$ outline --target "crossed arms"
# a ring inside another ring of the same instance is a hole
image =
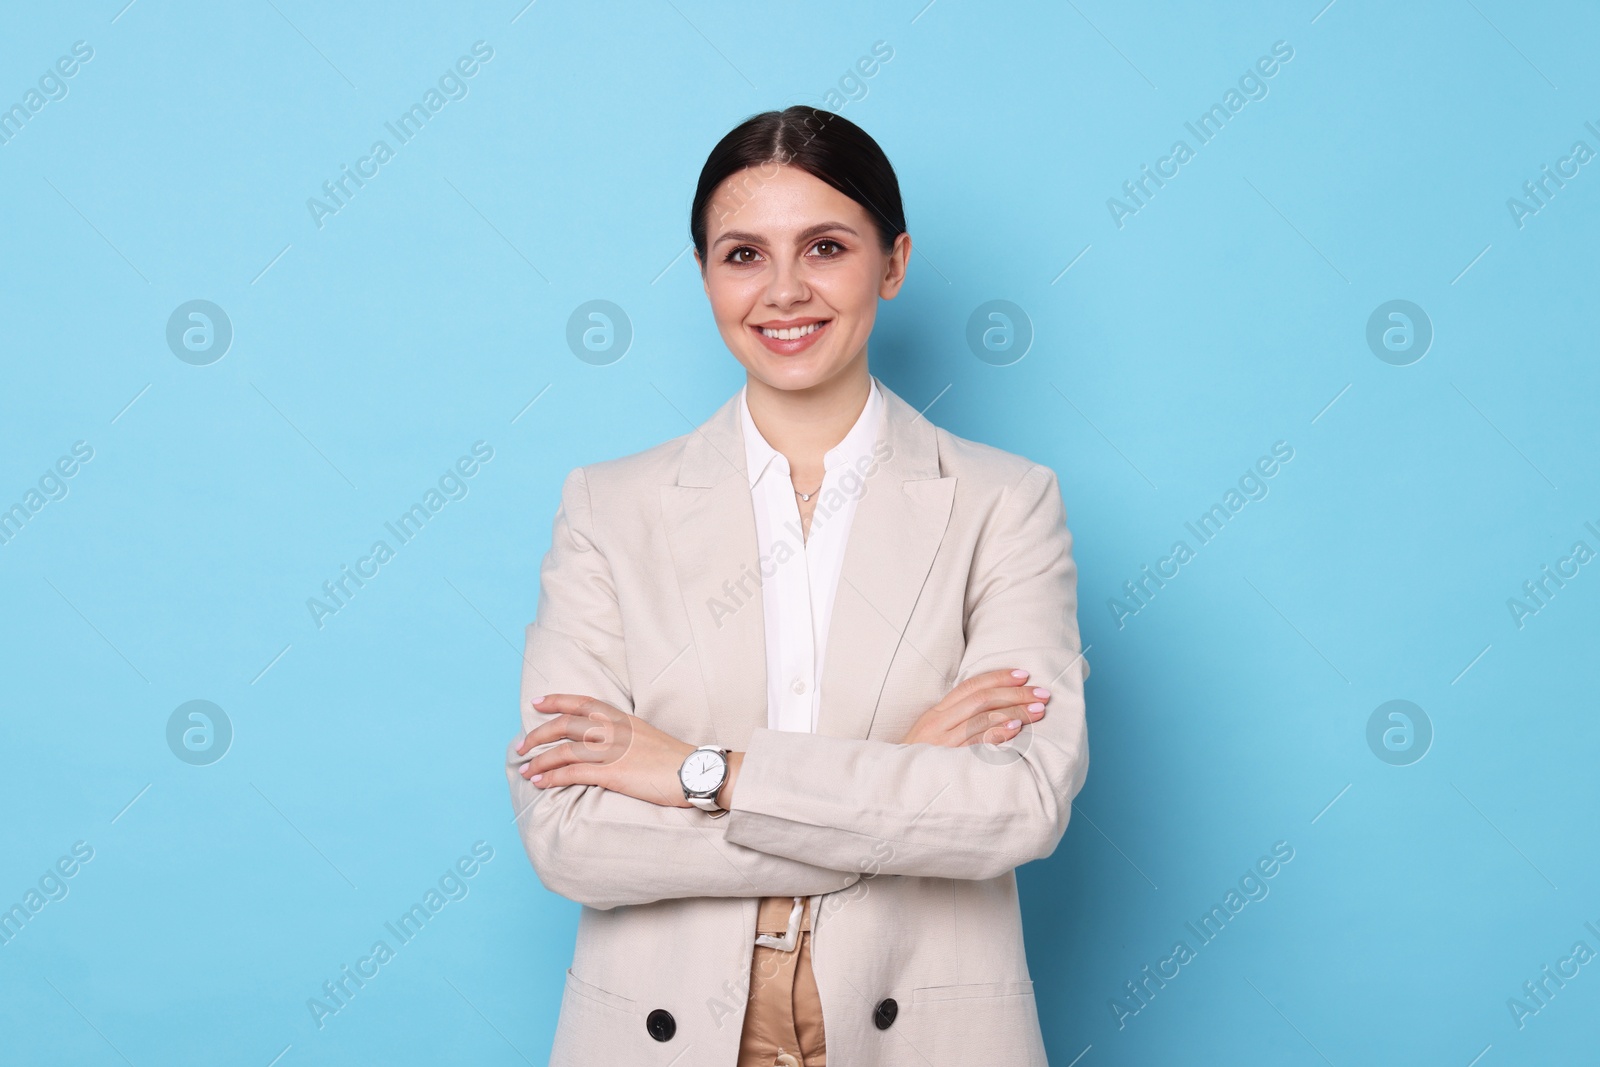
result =
[[[1089,763],[1082,686],[1088,668],[1078,649],[1076,571],[1056,475],[1035,464],[1009,489],[979,541],[969,578],[966,647],[958,674],[969,694],[995,672],[1024,668],[1034,683],[1052,690],[1050,710],[996,746],[896,743],[756,728],[743,754],[730,813],[714,820],[671,795],[671,784],[632,789],[639,797],[597,784],[530,783],[521,767],[571,739],[545,740],[522,753],[523,733],[508,746],[506,771],[525,849],[542,883],[552,891],[596,909],[700,896],[743,897],[828,894],[851,886],[864,872],[969,879],[989,879],[1055,850]],[[567,477],[543,567],[537,620],[527,628],[521,691],[523,732],[550,736],[562,715],[538,711],[533,699],[556,691],[593,697],[633,723],[620,613],[610,568],[592,539],[587,483],[581,467]],[[946,717],[968,714],[949,697]]]

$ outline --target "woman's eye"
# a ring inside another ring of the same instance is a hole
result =
[[[830,258],[838,254],[842,251],[842,247],[836,242],[829,239],[824,239],[817,242],[813,247],[818,250],[827,249],[821,253],[823,258]]]
[[[729,262],[740,264],[747,264],[753,262],[758,253],[754,249],[744,246],[733,249],[725,259]],[[751,258],[741,258],[747,253]]]

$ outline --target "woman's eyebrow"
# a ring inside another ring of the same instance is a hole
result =
[[[860,236],[855,229],[840,222],[831,221],[816,224],[801,231],[797,236],[798,241],[803,242],[821,234],[832,231],[848,233],[853,236]],[[729,231],[717,237],[714,245],[730,241],[743,243],[764,244],[768,242],[764,236],[747,231]]]

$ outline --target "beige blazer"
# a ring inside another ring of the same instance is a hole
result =
[[[529,704],[547,691],[593,695],[692,744],[719,744],[746,753],[730,813],[716,820],[698,809],[661,807],[597,787],[534,788],[519,775],[518,735],[508,747],[506,769],[521,836],[541,883],[583,906],[550,1062],[555,1067],[631,1064],[732,1067],[737,1057],[760,896],[821,894],[812,939],[830,1062],[846,1067],[1025,1067],[1047,1063],[1023,943],[1014,867],[1053,853],[1089,764],[1073,557],[1056,475],[1045,465],[939,430],[880,381],[887,407],[884,438],[854,491],[860,494],[831,619],[817,734],[768,729],[761,572],[736,394],[696,430],[637,454],[576,469],[567,477],[542,573],[536,621],[528,627],[521,687],[524,731],[547,719]],[[1054,694],[1043,719],[1006,744],[956,748],[898,744],[915,719],[973,673],[1021,666]]]

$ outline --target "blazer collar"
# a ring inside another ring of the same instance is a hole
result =
[[[909,617],[930,571],[950,517],[956,479],[940,476],[937,431],[917,410],[875,378],[885,407],[878,466],[866,477],[848,539],[829,629],[818,734],[866,738]],[[767,726],[765,631],[756,530],[741,427],[741,395],[737,392],[687,438],[675,482],[660,486],[663,521],[704,682],[709,733],[717,743],[737,750],[746,747],[752,729]],[[922,670],[933,666],[914,648],[910,659]]]
[[[870,459],[874,442],[881,436],[883,400],[881,391],[874,377],[870,382],[869,395],[858,418],[841,441],[825,453],[823,466],[826,473],[841,465],[861,464],[861,470]],[[748,407],[748,385],[740,390],[738,408],[749,483],[753,490],[767,466],[780,461],[780,454],[766,440],[754,422]]]
[[[709,488],[716,486],[731,472],[746,473],[743,438],[741,427],[742,390],[730,398],[688,437],[675,484],[682,486]],[[885,407],[885,434],[899,469],[909,477],[938,477],[938,455],[935,428],[914,408],[873,376]]]

